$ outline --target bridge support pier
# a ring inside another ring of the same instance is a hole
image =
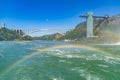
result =
[[[99,18],[106,19],[110,17],[108,16],[93,16],[93,12],[88,12],[86,13],[88,14],[79,16],[87,19],[86,22],[87,22],[86,27],[87,33],[86,31],[86,36],[87,38],[91,37],[95,37],[93,33],[93,28],[94,30],[93,24],[94,18]]]
[[[92,12],[88,12],[87,15],[87,25],[86,23],[87,31],[87,38],[94,36],[93,35],[93,13]]]

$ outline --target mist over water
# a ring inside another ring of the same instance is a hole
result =
[[[37,51],[38,49],[41,50],[48,47],[56,45],[65,44],[71,44],[69,43],[53,41],[25,41],[23,42],[1,42],[0,45],[0,80],[119,80],[120,78],[120,57],[119,59],[120,53],[120,45],[88,45],[90,46],[98,48],[111,53],[113,55],[110,55],[97,51],[85,48],[69,47],[68,45],[68,47],[52,48],[48,50],[45,50],[41,52]],[[32,53],[37,54],[25,60],[18,64],[11,67],[11,66],[23,57]],[[111,56],[114,55],[116,56]]]

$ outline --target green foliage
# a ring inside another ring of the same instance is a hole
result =
[[[50,34],[52,35],[47,35],[39,37],[34,37],[34,39],[41,40],[54,40],[56,38],[55,35],[56,34]]]
[[[19,40],[32,40],[34,39],[30,36],[26,35],[27,36],[21,37],[20,36]]]
[[[12,41],[16,39],[19,39],[21,36],[22,35],[24,34],[21,30],[21,35],[18,34],[15,30],[13,30],[6,28],[0,28],[0,41]]]

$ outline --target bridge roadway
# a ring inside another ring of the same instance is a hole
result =
[[[23,36],[23,37],[30,34],[42,31],[56,31],[61,32],[59,31],[64,30],[68,31],[73,29],[67,28],[48,28],[44,29],[40,28],[15,28],[11,30],[15,30],[19,33],[17,34],[21,34],[21,30],[22,31],[26,34],[21,36]]]

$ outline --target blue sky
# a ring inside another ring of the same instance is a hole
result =
[[[85,20],[86,19],[80,19],[78,16],[82,14],[84,14],[88,11],[93,11],[94,13],[94,15],[102,15],[109,14],[110,16],[115,15],[119,13],[120,13],[120,0],[0,0],[0,23],[4,22],[6,23],[6,27],[11,28],[43,28],[41,29],[48,28],[73,28],[79,23]],[[64,30],[61,30],[57,31],[44,31],[32,34],[32,35],[37,36],[41,35],[54,33],[57,32],[64,32]]]

